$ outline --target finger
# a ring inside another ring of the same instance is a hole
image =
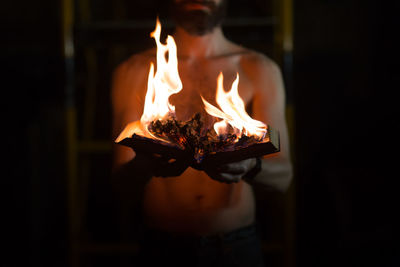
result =
[[[247,172],[255,165],[256,161],[256,159],[254,158],[250,158],[237,162],[235,162],[227,164],[220,166],[219,171],[221,172],[225,172],[235,174],[239,174],[243,175]]]
[[[242,175],[235,174],[229,173],[220,173],[220,177],[225,180],[228,181],[237,182],[241,179]]]
[[[237,162],[238,163],[231,163],[222,165],[217,169],[221,172],[235,174],[242,174],[246,172],[246,170],[245,166],[241,163]]]
[[[242,176],[242,175],[233,174],[229,173],[209,172],[208,172],[206,173],[210,176],[209,177],[220,182],[231,184],[232,183],[236,183],[240,181]]]

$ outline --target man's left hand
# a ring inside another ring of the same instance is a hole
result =
[[[256,166],[256,157],[232,163],[221,165],[217,167],[210,167],[205,169],[205,171],[209,177],[213,179],[221,182],[230,184],[231,183],[236,183],[240,181],[244,175]]]

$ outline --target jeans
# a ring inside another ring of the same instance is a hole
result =
[[[141,243],[140,258],[141,266],[170,266],[201,267],[229,267],[238,267],[242,266],[251,267],[260,267],[264,266],[260,239],[257,232],[255,224],[221,235],[197,237],[190,237],[180,236],[156,230],[147,230]]]

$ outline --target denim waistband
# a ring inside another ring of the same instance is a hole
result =
[[[256,223],[243,227],[237,229],[226,233],[217,234],[213,235],[191,235],[176,233],[172,233],[155,229],[147,229],[145,237],[146,235],[147,242],[162,242],[177,243],[191,245],[205,245],[214,243],[229,242],[233,242],[237,240],[245,239],[250,237],[256,235],[257,231]]]

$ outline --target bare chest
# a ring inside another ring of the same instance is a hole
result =
[[[219,65],[217,61],[215,64],[180,64],[179,73],[183,86],[183,90],[179,93],[170,97],[170,102],[175,106],[177,117],[182,120],[187,120],[196,113],[201,113],[205,114],[204,107],[201,97],[213,104],[216,105],[215,96],[216,98],[217,82],[217,77],[222,72],[224,79],[223,85],[225,91],[230,90],[237,74],[239,74],[239,94],[246,104],[247,106],[251,101],[254,90],[250,82],[240,68],[239,65],[229,61]]]

